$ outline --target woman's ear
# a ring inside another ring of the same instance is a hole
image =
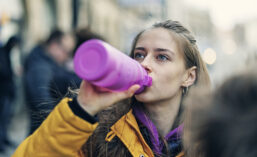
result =
[[[196,66],[194,66],[186,70],[185,74],[185,78],[182,84],[183,87],[188,87],[194,84],[196,79],[196,70],[197,70]]]

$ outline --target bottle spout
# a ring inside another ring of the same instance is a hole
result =
[[[149,76],[145,76],[145,79],[140,83],[141,87],[135,92],[135,94],[139,94],[144,91],[145,87],[148,87],[152,85],[152,78]]]
[[[142,84],[143,86],[147,86],[148,87],[152,85],[152,78],[151,77],[147,75],[146,77],[145,75],[145,78]]]

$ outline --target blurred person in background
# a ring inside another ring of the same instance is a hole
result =
[[[96,39],[105,40],[101,36],[91,31],[90,29],[86,28],[80,28],[82,29],[75,30],[74,33],[75,40],[76,42],[74,50],[72,51],[72,55],[66,63],[66,67],[68,70],[68,72],[66,73],[61,73],[64,75],[55,75],[53,80],[50,85],[51,89],[57,89],[58,91],[55,90],[51,90],[51,94],[52,96],[55,100],[59,101],[65,96],[69,96],[70,93],[67,88],[68,87],[71,89],[75,89],[79,88],[80,82],[81,84],[81,79],[74,73],[73,62],[73,57],[78,47],[83,43],[91,39]],[[57,80],[59,81],[54,81]]]
[[[167,20],[167,21],[156,23],[153,26],[142,31],[136,36],[131,49],[131,56],[142,65],[153,80],[152,86],[148,87],[140,94],[134,95],[135,91],[139,89],[139,85],[133,85],[127,91],[115,92],[101,92],[94,86],[86,81],[82,81],[78,95],[72,98],[66,98],[61,101],[50,114],[41,126],[19,146],[13,156],[15,157],[49,156],[87,156],[102,157],[106,156],[129,157],[134,156],[138,157],[149,156],[149,157],[160,156],[178,157],[183,155],[181,134],[183,130],[183,123],[181,120],[181,114],[183,110],[183,100],[187,97],[187,93],[191,91],[191,86],[203,86],[209,89],[210,85],[209,76],[205,65],[201,57],[194,38],[188,30],[182,25],[176,21]]]
[[[0,152],[1,152],[5,150],[5,145],[12,145],[12,143],[8,138],[7,129],[10,122],[11,117],[14,111],[14,108],[13,103],[15,99],[16,92],[16,88],[14,80],[14,74],[11,63],[11,56],[10,56],[12,51],[15,47],[19,46],[20,41],[17,36],[12,36],[3,47],[0,48]]]
[[[257,118],[257,79],[256,64],[251,69],[246,68],[240,74],[236,74],[222,83],[217,89],[210,93],[203,92],[194,94],[192,99],[189,98],[185,115],[184,142],[186,157],[257,157],[257,124],[256,126]]]
[[[29,134],[33,133],[37,129],[48,114],[48,112],[52,110],[56,104],[56,100],[52,96],[51,91],[58,92],[58,89],[50,87],[52,82],[57,82],[61,81],[67,77],[71,81],[67,71],[64,67],[65,64],[71,55],[71,52],[74,48],[75,42],[73,38],[70,34],[66,34],[59,30],[54,30],[44,44],[39,45],[34,48],[25,60],[24,67],[24,77],[25,87],[26,101],[29,109],[30,117],[30,127]],[[67,84],[61,84],[62,88],[68,88]]]
[[[105,39],[101,36],[98,34],[93,32],[88,28],[82,28],[75,31],[76,42],[77,40],[73,55],[74,56],[76,51],[75,51],[80,45],[86,41],[90,40],[91,39],[99,39],[105,41]]]

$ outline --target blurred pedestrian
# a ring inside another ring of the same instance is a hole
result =
[[[184,142],[187,157],[257,157],[257,127],[256,123],[257,119],[257,80],[256,63],[255,66],[249,70],[244,69],[245,71],[239,74],[236,74],[222,83],[216,90],[211,93],[206,94],[206,92],[195,94],[193,98],[188,100],[187,109],[185,113]]]
[[[75,43],[73,38],[68,34],[66,34],[59,30],[54,30],[50,35],[46,42],[43,44],[36,46],[27,57],[25,61],[24,68],[25,74],[24,78],[25,84],[26,98],[29,109],[30,117],[30,129],[29,134],[33,133],[37,129],[48,114],[54,107],[56,103],[52,96],[51,91],[59,91],[51,87],[51,82],[58,82],[63,80],[67,75],[67,71],[64,67],[65,62],[69,59]],[[57,78],[62,80],[56,80]]]
[[[95,33],[88,28],[80,28],[82,29],[78,29],[75,31],[76,43],[75,50],[73,51],[74,53],[77,51],[75,51],[80,45],[86,41],[87,41],[91,39],[97,39],[105,41],[105,39],[101,36],[99,34]]]
[[[15,94],[16,88],[14,80],[14,75],[11,63],[11,53],[14,48],[18,46],[19,46],[20,41],[19,40],[16,36],[12,36],[3,47],[0,48],[0,152],[5,150],[5,145],[11,145],[12,143],[8,138],[7,129],[10,122],[11,116],[13,114],[14,110],[13,103],[15,99]]]
[[[67,73],[61,73],[64,75],[57,75],[53,76],[55,77],[52,81],[50,87],[52,89],[57,89],[55,90],[51,90],[51,94],[54,99],[55,100],[60,101],[64,96],[68,96],[70,94],[67,87],[68,87],[71,89],[75,89],[79,88],[81,81],[81,79],[75,74],[73,64],[73,57],[76,50],[81,44],[91,39],[98,39],[103,40],[103,37],[102,37],[96,33],[92,32],[90,29],[86,28],[82,28],[77,30],[74,32],[75,41],[76,41],[74,50],[72,51],[72,55],[66,63]]]

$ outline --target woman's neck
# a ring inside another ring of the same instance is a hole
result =
[[[171,130],[174,123],[178,114],[180,106],[181,97],[177,96],[176,98],[169,100],[165,100],[152,103],[144,103],[144,107],[149,117],[152,121],[156,127],[160,135],[164,137],[165,135],[169,133],[170,129]]]

